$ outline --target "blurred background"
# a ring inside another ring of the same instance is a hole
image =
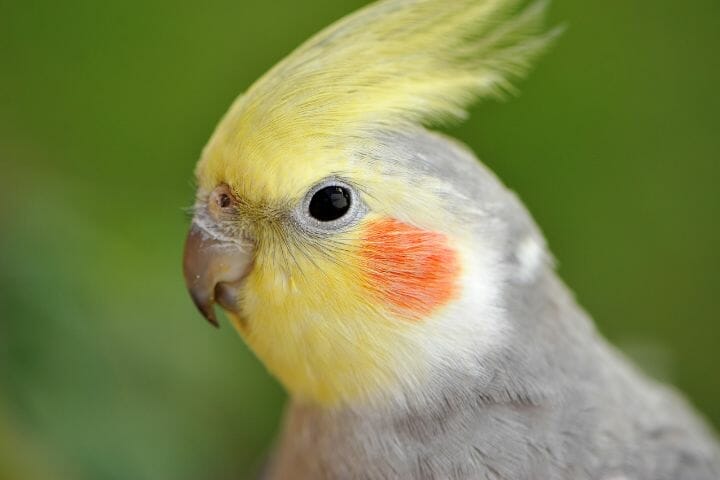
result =
[[[272,440],[285,396],[226,323],[219,332],[209,327],[194,310],[184,288],[180,270],[182,245],[188,220],[183,210],[193,201],[192,170],[202,146],[234,97],[308,36],[367,2],[360,0],[128,0],[1,1],[0,10],[0,480],[167,480],[245,478],[254,471]],[[720,94],[720,3],[716,0],[608,0],[600,2],[553,1],[551,19],[570,28],[520,88],[523,93],[504,102],[489,102],[474,108],[471,121],[450,131],[466,142],[522,196],[548,236],[564,277],[605,334],[654,375],[678,384],[717,427],[720,423],[720,251]]]

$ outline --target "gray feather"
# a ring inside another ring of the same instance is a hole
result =
[[[685,400],[671,388],[660,385],[638,371],[599,335],[590,320],[558,277],[548,254],[532,281],[513,281],[505,287],[505,307],[513,329],[508,343],[496,353],[478,355],[476,369],[449,368],[427,385],[427,392],[409,392],[402,407],[382,409],[347,408],[332,410],[292,402],[268,479],[438,479],[553,480],[720,480],[720,451],[713,435]],[[519,200],[463,146],[438,135],[423,131],[379,136],[394,161],[452,184],[459,198],[470,199],[502,223],[505,264],[510,271],[519,269],[518,242],[530,236],[544,246],[543,236]],[[489,234],[480,223],[486,219],[471,219],[484,234]]]

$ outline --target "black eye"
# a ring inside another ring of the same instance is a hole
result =
[[[338,186],[328,186],[317,191],[313,196],[309,204],[309,212],[312,217],[322,222],[327,222],[339,219],[345,215],[349,210],[351,205],[351,196],[349,191],[345,188]]]

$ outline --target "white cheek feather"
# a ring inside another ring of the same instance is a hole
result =
[[[519,281],[523,283],[528,283],[535,279],[538,272],[544,261],[545,257],[544,249],[538,239],[530,235],[520,242],[516,254],[518,260],[520,265],[517,275]]]
[[[476,241],[471,249],[460,248],[459,252],[463,266],[463,273],[459,282],[461,288],[460,297],[443,311],[436,320],[429,322],[431,327],[437,325],[439,338],[447,339],[443,349],[446,353],[456,351],[462,353],[457,359],[463,358],[474,365],[488,351],[501,344],[508,327],[505,317],[505,310],[502,304],[502,290],[506,282],[506,273],[499,254],[500,250],[491,245],[483,245]]]
[[[459,281],[460,290],[459,297],[435,316],[426,320],[422,328],[414,329],[412,343],[418,347],[414,354],[416,358],[423,356],[424,371],[405,377],[406,382],[420,381],[425,384],[422,389],[412,384],[413,390],[424,392],[426,401],[434,402],[445,387],[445,373],[458,370],[480,376],[490,374],[481,370],[482,358],[503,345],[509,328],[502,303],[502,290],[507,281],[498,249],[490,245],[482,245],[475,240],[471,248],[458,246],[463,272]],[[430,385],[426,384],[429,373]]]

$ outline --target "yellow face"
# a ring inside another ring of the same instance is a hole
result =
[[[378,133],[415,133],[424,125],[465,116],[465,107],[477,97],[495,95],[508,87],[508,79],[523,72],[555,34],[539,34],[543,9],[535,6],[508,20],[513,2],[468,0],[411,2],[384,0],[370,6],[328,28],[278,64],[233,104],[207,146],[196,171],[199,185],[197,211],[186,249],[185,275],[194,300],[205,316],[213,320],[212,306],[216,301],[228,310],[243,337],[271,371],[297,397],[327,404],[358,401],[397,391],[396,386],[428,375],[428,365],[440,363],[445,353],[472,342],[462,340],[479,331],[478,325],[448,322],[447,310],[460,304],[479,318],[492,317],[496,285],[493,250],[472,236],[464,218],[451,216],[444,207],[453,186],[381,152],[385,146]],[[464,352],[470,359],[476,342]]]
[[[421,189],[412,188],[396,167],[391,176],[376,164],[354,160],[352,152],[318,148],[305,157],[300,150],[292,161],[271,155],[261,160],[252,156],[226,158],[238,151],[221,126],[206,149],[198,168],[200,212],[213,209],[211,191],[226,184],[234,199],[227,215],[216,217],[217,229],[254,239],[254,263],[239,289],[237,310],[229,315],[247,343],[294,396],[326,404],[361,401],[389,391],[406,375],[423,375],[417,348],[418,337],[425,334],[424,325],[457,296],[461,261],[453,239],[437,227],[444,224],[437,198]],[[336,217],[321,208],[327,188],[336,193],[342,192],[349,206]]]

